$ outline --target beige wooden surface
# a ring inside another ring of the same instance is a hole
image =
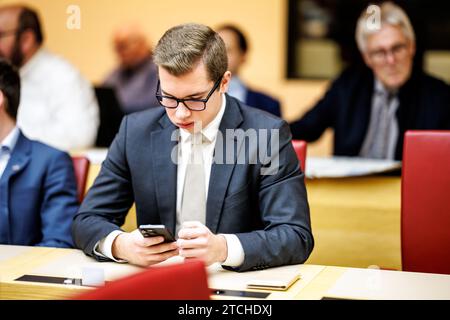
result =
[[[450,300],[450,275],[417,273],[372,269],[365,269],[338,267],[334,267],[328,266],[309,284],[294,298],[301,300],[316,300],[325,298],[355,300]]]
[[[315,240],[315,248],[308,262],[312,264],[365,268],[372,266],[401,270],[400,224],[401,186],[400,177],[388,177],[375,176],[367,177],[336,179],[323,179],[307,180],[307,189],[311,212],[312,228]]]
[[[302,299],[317,300],[327,297],[342,299],[440,299],[450,300],[450,275],[442,275],[379,270],[310,265],[287,266],[258,271],[239,273],[224,270],[219,265],[214,265],[208,268],[209,287],[217,289],[246,290],[246,282],[265,272],[265,277],[270,276],[276,277],[281,274],[286,273],[299,272],[301,276],[300,280],[284,292],[270,291],[262,291],[270,293],[268,299]],[[84,255],[80,250],[47,248],[17,247],[0,245],[0,299],[65,299],[92,289],[78,286],[20,282],[14,280],[23,275],[38,275],[60,277],[76,277],[80,275],[81,268],[86,267],[101,269],[105,275],[105,280],[112,281],[145,270],[131,265],[114,263],[100,263]],[[174,259],[164,264],[179,263],[180,259]],[[17,252],[16,256],[10,252]]]
[[[0,270],[2,271],[0,279],[0,299],[66,299],[91,289],[89,288],[71,285],[64,285],[24,282],[15,280],[24,275],[35,275],[68,278],[81,278],[83,268],[87,267],[102,270],[106,281],[113,281],[140,271],[144,271],[145,269],[126,264],[112,263],[100,263],[91,258],[84,255],[80,250],[48,248],[44,250],[37,248],[28,247],[25,251],[20,254],[0,261]],[[300,280],[295,283],[286,291],[248,290],[251,291],[272,293],[267,299],[294,299],[296,295],[314,280],[314,279],[325,267],[321,266],[303,265],[286,266],[262,271],[255,271],[243,273],[238,273],[225,270],[216,264],[207,268],[210,288],[234,290],[246,290],[246,282],[262,274],[276,277],[282,274],[297,272],[301,275]],[[16,247],[0,245],[0,253],[13,250],[23,250],[23,247]],[[166,265],[183,262],[177,257],[161,265]],[[229,299],[234,297],[221,296],[212,298]]]
[[[374,300],[396,300],[400,299],[405,300],[450,300],[450,275],[430,274],[371,269],[342,268],[338,271],[343,271],[342,275],[335,281],[325,294],[327,297],[345,299]]]

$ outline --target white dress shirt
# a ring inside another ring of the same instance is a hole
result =
[[[206,197],[208,195],[209,183],[212,164],[216,139],[219,129],[226,107],[226,97],[222,93],[222,102],[221,109],[211,123],[200,132],[208,139],[209,143],[202,145],[202,151],[205,174]],[[183,194],[184,181],[186,176],[186,170],[189,158],[191,146],[191,133],[181,128],[180,133],[180,144],[178,150],[177,183],[177,198],[176,207],[177,217],[180,213]],[[223,265],[231,267],[235,267],[239,266],[243,263],[245,256],[242,245],[236,235],[224,234],[227,243],[228,255]],[[93,252],[107,257],[118,262],[123,262],[114,258],[112,254],[112,245],[115,238],[123,232],[117,230],[110,233],[105,239],[101,240],[95,248]]]
[[[73,66],[61,58],[52,54],[45,49],[41,49],[20,69],[21,83],[21,100],[18,112],[17,123],[27,137],[34,140],[38,140],[57,148],[67,151],[94,146],[99,122],[99,111],[95,95],[92,87]]]
[[[6,168],[10,158],[11,154],[14,149],[18,139],[20,131],[16,126],[4,139],[4,140],[0,142],[0,178],[1,178]]]

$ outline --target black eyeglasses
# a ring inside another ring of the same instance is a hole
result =
[[[194,111],[202,111],[206,109],[206,105],[211,96],[214,92],[219,86],[221,82],[222,78],[219,78],[214,85],[214,86],[208,94],[206,98],[202,99],[190,99],[192,98],[184,99],[180,99],[173,97],[166,96],[159,94],[160,88],[160,80],[158,83],[156,93],[156,97],[161,106],[166,108],[173,109],[177,108],[180,102],[184,104],[189,110]]]

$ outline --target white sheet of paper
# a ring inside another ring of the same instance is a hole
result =
[[[386,172],[401,168],[401,161],[384,160],[370,159],[354,157],[323,157],[325,158],[317,157],[308,157],[306,161],[306,177],[311,179],[316,178],[338,178],[364,176]]]

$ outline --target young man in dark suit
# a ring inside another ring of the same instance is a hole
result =
[[[416,48],[414,31],[406,14],[400,7],[388,2],[380,6],[380,26],[372,25],[369,15],[364,11],[358,22],[356,34],[357,42],[367,68],[354,68],[346,70],[332,85],[323,98],[299,120],[290,125],[294,138],[311,142],[317,140],[327,128],[334,128],[334,154],[340,156],[355,156],[384,159],[402,159],[404,133],[408,130],[425,130],[430,129],[441,130],[450,129],[450,87],[442,81],[425,74],[421,69],[412,67]]]
[[[314,246],[303,174],[292,146],[289,128],[285,121],[253,108],[249,108],[226,94],[231,75],[227,68],[227,58],[225,46],[219,35],[207,26],[186,23],[168,30],[155,48],[154,59],[159,68],[159,86],[157,96],[163,108],[139,112],[126,117],[102,167],[99,175],[86,197],[74,221],[73,233],[76,245],[89,255],[101,260],[125,261],[142,266],[148,266],[178,255],[187,259],[198,258],[204,260],[206,264],[221,263],[224,267],[239,271],[254,270],[288,264],[298,264],[306,261]],[[162,224],[178,237],[177,242],[163,243],[163,237],[143,238],[138,230],[128,233],[119,229],[134,201],[136,205],[138,225],[149,224]],[[257,154],[262,155],[263,161],[250,161]]]
[[[5,60],[0,59],[0,244],[55,247],[72,247],[73,243],[70,231],[73,218],[78,209],[77,190],[72,162],[69,156],[65,153],[38,142],[27,139],[16,125],[16,119],[20,97],[20,80],[17,70]]]

